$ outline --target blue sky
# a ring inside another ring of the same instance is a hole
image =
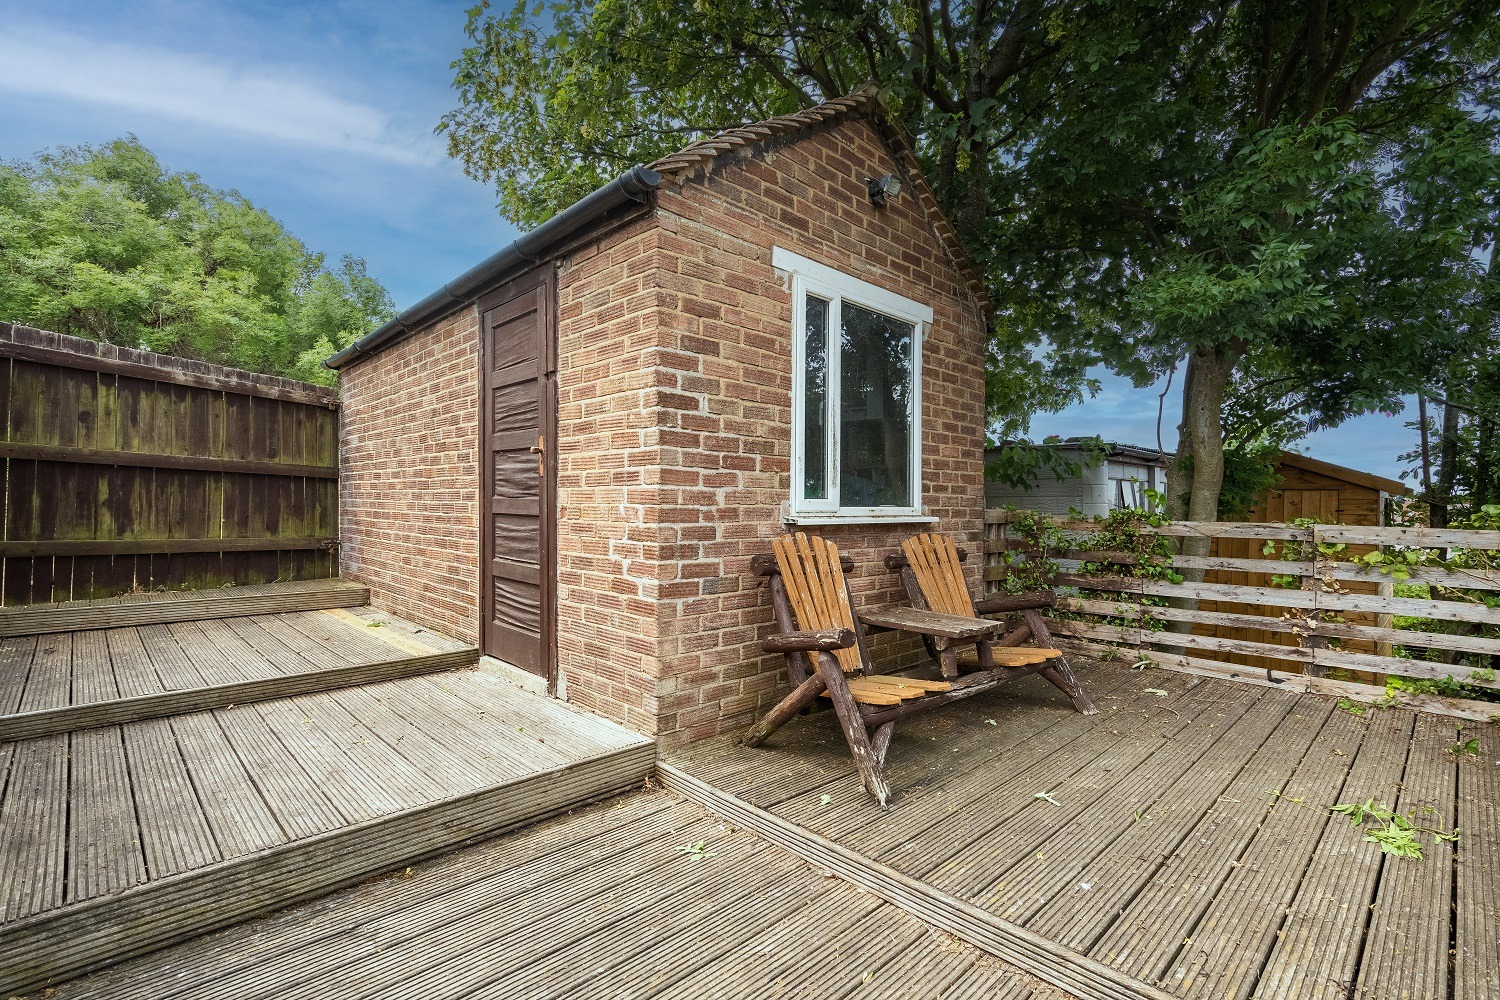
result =
[[[463,176],[431,129],[452,104],[450,64],[464,44],[465,3],[387,0],[218,4],[176,0],[58,4],[0,0],[0,159],[26,158],[45,148],[103,142],[132,132],[171,169],[196,172],[214,187],[236,190],[280,220],[307,245],[334,260],[345,253],[360,256],[403,308],[510,242],[517,231],[496,214],[492,190]],[[1097,397],[1067,411],[1038,418],[1035,434],[1090,435],[1147,446],[1156,443],[1156,389],[1140,390],[1102,372],[1104,389]],[[1394,457],[1414,444],[1403,416],[1366,417],[1308,438],[1305,451],[1329,461],[1393,477],[1400,471]],[[1173,390],[1162,422],[1165,445],[1173,448],[1180,398]]]

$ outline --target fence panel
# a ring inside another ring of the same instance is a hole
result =
[[[987,511],[985,585],[998,592],[1018,549],[1027,559],[1046,558],[1057,564],[1051,579],[1062,590],[1054,632],[1064,644],[1090,653],[1121,654],[1180,669],[1372,701],[1384,696],[1389,676],[1433,682],[1402,701],[1475,719],[1500,715],[1500,704],[1476,699],[1478,689],[1500,691],[1500,608],[1495,601],[1500,572],[1486,566],[1405,565],[1406,582],[1428,585],[1427,596],[1395,595],[1391,576],[1351,558],[1382,549],[1460,548],[1472,551],[1500,551],[1500,531],[1362,526],[1179,522],[1140,528],[1146,535],[1248,540],[1250,556],[1173,556],[1171,568],[1205,570],[1208,582],[1181,582],[1124,575],[1122,568],[1138,564],[1131,553],[1098,551],[1089,537],[1101,528],[1095,521],[1053,519],[1064,540],[1061,547],[1039,552],[1010,528],[1024,512]],[[1257,584],[1215,582],[1218,573],[1253,581]],[[1114,573],[1086,572],[1088,564],[1112,564]],[[1442,697],[1463,690],[1475,697]],[[1393,627],[1403,617],[1416,627]]]
[[[191,588],[337,576],[337,395],[322,387],[0,323],[0,407],[5,423],[0,448],[5,477],[0,524],[0,603],[7,605],[99,598],[139,590]]]

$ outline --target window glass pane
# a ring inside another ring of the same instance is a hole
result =
[[[828,332],[829,302],[809,295],[805,303],[803,421],[803,437],[802,446],[804,477],[803,496],[807,499],[828,499],[827,466]]]
[[[913,507],[910,477],[910,408],[913,326],[844,301],[841,311],[842,325],[840,443],[840,507]]]

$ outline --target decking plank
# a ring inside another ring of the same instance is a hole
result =
[[[605,719],[582,712],[561,701],[532,697],[481,669],[463,673],[461,683],[450,683],[447,690],[449,694],[490,717],[509,720],[569,759],[595,752],[602,746],[624,746],[639,736]]]
[[[137,628],[119,628],[104,631],[109,659],[114,669],[119,697],[125,698],[145,696],[162,692],[165,687],[153,664],[147,649]]]
[[[142,821],[140,825],[145,863],[150,878],[158,879],[218,862],[222,857],[201,806],[169,719],[154,719],[128,724],[122,728],[135,798]]]
[[[1068,824],[1077,821],[1076,837],[1092,842],[1105,838],[1101,823],[1113,828],[1128,818],[1151,787],[1173,781],[1234,727],[1249,706],[1243,703],[1216,708],[1216,700],[1211,691],[1201,685],[1175,700],[1162,698],[1165,715],[1127,735],[1081,769],[1071,770],[1044,786],[1017,785],[1010,794],[998,797],[1009,817],[967,844],[947,864],[925,875],[927,881],[987,909],[1000,903],[996,895],[1015,882],[1006,873],[1029,862],[1045,865],[1054,860],[1046,851],[1048,842],[1063,834]],[[1035,798],[1037,792],[1048,794],[1054,801]]]
[[[1343,997],[1350,991],[1384,862],[1377,846],[1364,841],[1364,834],[1340,816],[1320,816],[1319,811],[1338,802],[1362,802],[1370,798],[1394,805],[1409,755],[1414,716],[1403,715],[1397,718],[1373,718],[1342,792],[1333,799],[1308,799],[1303,813],[1306,835],[1317,843],[1297,895],[1285,907],[1281,930],[1260,974],[1259,994],[1280,990],[1292,997]],[[1284,809],[1287,803],[1278,803],[1274,809]]]
[[[1382,858],[1382,870],[1355,982],[1357,996],[1379,1000],[1447,1000],[1449,995],[1450,917],[1453,910],[1453,844],[1419,834],[1425,858],[1417,861],[1387,855]],[[1451,752],[1461,731],[1455,720],[1423,715],[1417,717],[1396,809],[1422,826],[1448,831],[1454,829],[1458,763]],[[1351,964],[1332,966],[1325,963],[1331,949],[1324,949],[1315,968],[1299,962],[1304,978],[1347,985],[1356,973]],[[1278,983],[1267,975],[1263,989],[1275,989]],[[1495,831],[1471,831],[1470,836],[1494,835]]]
[[[412,871],[377,879],[358,889],[344,892],[205,938],[197,939],[59,988],[56,999],[157,1000],[168,982],[175,1000],[199,1000],[279,998],[315,989],[323,976],[360,957],[378,953],[401,954],[405,942],[425,929],[439,929],[445,921],[487,909],[504,913],[526,892],[585,878],[583,870],[611,864],[679,828],[694,811],[659,793],[606,803],[544,824],[535,829],[416,866]]]
[[[0,639],[0,715],[12,714],[20,710],[23,694],[27,686],[28,678],[39,640],[34,635]]]
[[[255,779],[258,791],[288,839],[292,840],[335,829],[343,824],[344,818],[323,792],[323,783],[312,778],[301,766],[260,713],[244,708],[216,712],[217,721],[236,754]]]
[[[772,812],[831,837],[852,836],[849,845],[881,857],[890,833],[898,843],[910,842],[922,831],[921,820],[937,823],[954,811],[964,794],[985,795],[994,784],[1006,780],[1001,773],[1012,763],[1024,766],[1017,749],[1024,746],[1028,760],[1089,738],[1131,708],[1147,705],[1149,698],[1117,699],[1108,687],[1099,697],[1105,708],[1098,716],[1083,716],[1051,686],[1030,677],[1010,690],[977,696],[909,726],[898,725],[889,754],[888,783],[902,795],[900,811],[871,819],[865,794],[846,751],[842,758],[848,774],[835,784],[812,788],[777,803]],[[1059,698],[1044,703],[1036,694],[1058,693]],[[1191,686],[1184,681],[1174,691]],[[978,788],[974,780],[983,775]]]
[[[944,794],[912,821],[922,829],[904,840],[892,835],[905,828],[898,818],[872,820],[866,829],[842,837],[852,849],[875,853],[893,868],[937,885],[961,878],[974,859],[965,848],[1036,802],[1035,793],[1051,791],[1088,764],[1113,751],[1158,722],[1173,720],[1163,700],[1152,697],[1151,701],[1107,715],[1080,734],[1064,729],[1054,737],[1050,729],[1026,745],[1026,752],[1014,754],[981,771],[970,772],[944,786]],[[1169,688],[1179,700],[1194,686],[1187,676]],[[887,845],[882,852],[872,846],[872,834],[880,832],[879,843]],[[910,851],[896,845],[912,843]]]
[[[347,822],[359,822],[415,804],[410,787],[421,787],[420,777],[407,767],[393,775],[400,783],[369,774],[343,751],[341,744],[349,744],[361,737],[355,726],[324,730],[325,719],[309,712],[308,700],[320,696],[305,696],[297,699],[258,703],[226,711],[254,711],[261,715],[296,761],[313,779]]]
[[[791,985],[791,970],[807,951],[858,933],[858,928],[869,916],[888,904],[841,882],[825,880],[822,891],[813,897],[792,917],[773,923],[741,942],[721,958],[698,968],[689,975],[673,980],[658,981],[655,976],[642,984],[641,1000],[666,994],[676,1000],[710,1000],[723,996],[725,983],[753,983]]]
[[[1219,895],[1183,942],[1163,942],[1161,979],[1171,992],[1194,997],[1244,997],[1252,990],[1268,955],[1276,944],[1288,910],[1309,871],[1315,879],[1338,870],[1336,887],[1358,882],[1349,890],[1366,904],[1378,861],[1357,838],[1346,836],[1348,824],[1329,825],[1326,808],[1335,802],[1391,794],[1402,773],[1412,716],[1385,712],[1368,723],[1371,729],[1348,771],[1339,763],[1297,772],[1285,800],[1275,804]],[[1330,897],[1312,892],[1313,901]]]
[[[470,645],[433,630],[396,617],[378,609],[365,605],[338,609],[337,617],[345,619],[356,618],[365,623],[359,627],[370,628],[372,623],[377,623],[371,634],[383,634],[387,629],[401,636],[435,648],[436,651],[453,651]]]
[[[66,707],[70,702],[73,641],[73,636],[68,634],[42,636],[38,639],[29,671],[26,688],[17,707],[18,713]]]
[[[463,794],[495,781],[493,772],[477,780],[465,773],[472,762],[454,755],[434,756],[426,767],[407,757],[398,746],[392,746],[377,732],[362,723],[329,695],[301,699],[299,705],[314,721],[316,729],[335,743],[363,774],[387,787],[410,806],[436,800],[448,794]],[[443,774],[442,780],[435,780],[434,772]],[[531,773],[543,768],[535,767],[523,773]],[[485,775],[483,767],[476,767],[481,775]],[[402,739],[401,745],[411,741]]]
[[[759,862],[708,874],[678,899],[642,909],[611,925],[579,935],[527,967],[508,969],[501,979],[461,994],[476,998],[585,995],[638,982],[644,974],[686,951],[695,960],[701,952],[698,947],[683,948],[684,941],[703,941],[705,950],[734,932],[734,924],[747,910],[759,919],[778,920],[796,906],[794,897],[815,878],[794,856],[766,850],[752,857]],[[652,945],[666,941],[665,954],[653,952]]]
[[[424,730],[438,743],[456,755],[462,755],[499,775],[522,773],[545,761],[550,765],[564,763],[567,758],[527,737],[503,720],[482,715],[480,711],[464,704],[438,687],[426,682],[371,688],[371,694],[383,701],[387,708]]]
[[[144,592],[111,598],[0,608],[0,637],[135,626],[205,618],[363,605],[368,599],[368,587],[343,580],[292,581],[206,590]]]
[[[1149,856],[1150,849],[1179,841],[1182,833],[1214,806],[1221,793],[1246,762],[1284,722],[1296,703],[1296,697],[1272,695],[1251,704],[1239,703],[1219,708],[1205,704],[1190,723],[1125,774],[1116,768],[1099,776],[1112,785],[1083,812],[1055,831],[1011,867],[991,873],[992,881],[971,895],[975,902],[996,915],[1040,930],[1026,919],[1055,898],[1096,910],[1092,899],[1086,905],[1083,898],[1097,887],[1110,892],[1130,876],[1120,869],[1105,877],[1084,875],[1102,859]],[[1069,925],[1081,922],[1076,911]],[[1217,725],[1201,724],[1218,716]],[[1075,910],[1065,902],[1059,909]]]
[[[73,653],[69,705],[87,704],[112,700],[119,697],[119,688],[116,680],[105,631],[81,631],[73,634]]]
[[[1458,772],[1457,822],[1462,834],[1456,852],[1456,885],[1458,889],[1454,921],[1455,957],[1453,981],[1454,1000],[1480,1000],[1500,996],[1500,837],[1494,833],[1500,829],[1500,726],[1492,724],[1465,727],[1463,738],[1478,737],[1480,754],[1471,759],[1461,755]]]
[[[378,630],[372,629],[366,624],[356,626],[332,612],[317,611],[278,617],[275,623],[281,628],[300,637],[312,648],[318,648],[345,658],[350,662],[370,662],[410,655],[428,655],[442,650],[430,647],[414,648],[383,641],[374,634]]]
[[[358,934],[360,953],[350,957],[350,943],[340,941],[336,955],[318,978],[317,991],[328,1000],[370,996],[394,1000],[403,997],[433,998],[459,994],[511,969],[520,967],[558,946],[554,942],[612,924],[658,899],[683,892],[704,874],[705,864],[673,851],[670,843],[657,842],[513,896],[504,909],[485,904],[459,917],[439,910],[440,922],[425,926],[403,919]],[[688,824],[678,835],[692,842],[710,835],[717,824],[701,820]],[[710,860],[720,868],[744,863],[750,855],[743,849]],[[479,968],[467,961],[476,956],[494,957],[504,964],[498,969],[488,964]],[[391,963],[388,952],[399,947],[409,958],[400,964]]]
[[[67,828],[68,736],[61,734],[14,743],[10,763],[11,776],[0,809],[0,869],[0,924],[12,922],[61,905],[65,897]]]
[[[251,679],[266,679],[282,676],[282,672],[273,666],[220,623],[190,621],[173,623],[166,626],[170,635],[177,641],[182,652],[197,671],[204,685],[228,684]]]
[[[233,634],[248,647],[253,649],[280,673],[286,675],[313,672],[330,667],[347,665],[348,661],[340,657],[329,655],[326,650],[301,642],[303,637],[293,632],[295,639],[287,640],[282,633],[290,631],[279,626],[273,619],[269,622],[262,615],[222,620],[209,627],[220,627]]]
[[[171,726],[220,854],[227,859],[267,849],[285,842],[285,834],[256,789],[254,782],[211,713],[197,713],[171,718]],[[177,821],[172,815],[142,816],[143,826],[149,823],[168,824]]]
[[[456,756],[446,747],[436,741],[426,732],[389,708],[383,700],[373,695],[366,686],[329,692],[327,697],[357,724],[377,736],[383,744],[429,778],[445,794],[456,794],[466,789],[480,786],[491,776],[479,762],[469,760],[467,756]]]
[[[535,766],[534,762],[564,763],[576,757],[549,741],[549,737],[567,742],[566,729],[537,710],[530,713],[535,720],[529,725],[514,716],[505,705],[498,712],[477,706],[462,695],[473,688],[472,679],[478,671],[422,677],[402,690],[400,705],[423,705],[442,716],[452,728],[443,731],[467,732],[493,741],[521,766]],[[527,699],[535,706],[541,699]]]
[[[151,624],[136,627],[132,630],[138,639],[165,691],[199,688],[210,683],[187,654],[176,636],[167,624]]]
[[[110,894],[144,882],[147,873],[121,728],[109,727],[72,734],[71,744],[70,817],[68,827],[68,883],[66,899],[70,903]]]

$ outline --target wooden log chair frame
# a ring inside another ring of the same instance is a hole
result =
[[[1055,606],[1055,595],[1050,591],[997,596],[973,601],[961,567],[969,554],[942,533],[923,533],[904,540],[901,553],[887,556],[884,563],[889,570],[899,573],[912,608],[960,618],[983,619],[986,615],[1021,612],[1022,624],[997,640],[991,635],[972,641],[977,655],[971,659],[960,658],[957,649],[967,643],[924,634],[923,641],[945,677],[959,677],[961,669],[1033,668],[1069,697],[1078,711],[1089,716],[1098,712],[1064,655],[1056,649],[1041,609]]]
[[[822,695],[831,700],[865,789],[885,807],[892,793],[884,775],[886,755],[897,720],[971,696],[1042,669],[1045,660],[1016,668],[980,669],[952,679],[933,680],[876,672],[866,644],[864,625],[855,611],[844,576],[854,568],[831,541],[800,532],[774,540],[774,555],[754,556],[751,570],[768,581],[777,631],[761,643],[765,651],[784,654],[792,690],[748,730],[743,743],[755,747]],[[937,629],[939,638],[975,640],[992,632],[996,623],[973,618]]]

